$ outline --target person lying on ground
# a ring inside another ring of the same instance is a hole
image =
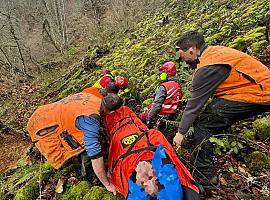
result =
[[[118,110],[117,107],[110,107],[113,108],[105,111],[104,118],[104,122],[110,142],[108,167],[111,175],[111,181],[119,192],[127,199],[135,199],[139,200],[146,199],[159,199],[174,200],[183,199],[187,200],[191,199],[193,200],[200,199],[196,185],[196,184],[190,173],[178,158],[173,148],[161,132],[155,129],[148,129],[146,125],[141,121],[131,109],[125,106],[121,106]]]

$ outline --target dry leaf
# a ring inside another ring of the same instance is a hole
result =
[[[232,175],[231,173],[231,177],[235,180],[240,180],[242,178],[237,174],[233,173]]]
[[[71,185],[75,185],[78,181],[76,178],[76,177],[73,176],[69,178],[68,181]]]
[[[239,166],[238,169],[240,173],[241,174],[245,176],[247,175],[247,173],[245,169]]]
[[[219,180],[221,184],[221,185],[226,186],[228,185],[227,181],[222,177],[220,177]]]
[[[65,180],[62,176],[58,181],[58,182],[56,186],[55,192],[58,193],[62,193],[64,189],[63,187],[66,181]]]

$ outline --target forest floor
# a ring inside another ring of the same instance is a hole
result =
[[[25,157],[28,151],[31,146],[31,142],[26,138],[18,134],[8,133],[10,134],[4,134],[0,135],[0,139],[1,143],[0,148],[0,159],[1,163],[0,168],[0,173],[2,173],[8,170],[14,169],[18,166],[18,162],[21,158]]]

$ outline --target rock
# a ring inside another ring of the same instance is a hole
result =
[[[111,192],[107,191],[105,188],[97,186],[93,186],[91,189],[83,199],[84,200],[123,200],[123,198],[122,197],[118,195],[114,196]]]
[[[253,129],[256,134],[256,135],[260,140],[264,140],[270,137],[270,117],[263,117],[265,118],[258,119],[254,121],[252,125],[253,127]]]
[[[270,154],[266,155],[266,154],[259,151],[255,151],[253,152],[245,158],[245,160],[250,169],[256,171],[254,170],[264,169],[262,168],[270,169]]]
[[[83,199],[86,194],[90,191],[91,187],[90,183],[86,181],[82,181],[76,185],[71,187],[71,188],[64,192],[65,193],[58,198],[61,200],[76,200]]]
[[[263,141],[270,137],[270,117],[266,117],[259,119],[255,120],[252,124],[252,129],[246,129],[242,132],[244,133],[243,137],[250,140],[256,139],[255,138]]]

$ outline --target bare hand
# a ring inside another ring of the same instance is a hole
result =
[[[106,186],[106,189],[110,192],[112,192],[115,196],[117,193],[117,191],[114,185],[113,185],[110,181],[108,186]]]
[[[173,144],[176,145],[181,146],[183,139],[184,139],[184,135],[178,132],[177,132],[174,138],[173,139]]]

